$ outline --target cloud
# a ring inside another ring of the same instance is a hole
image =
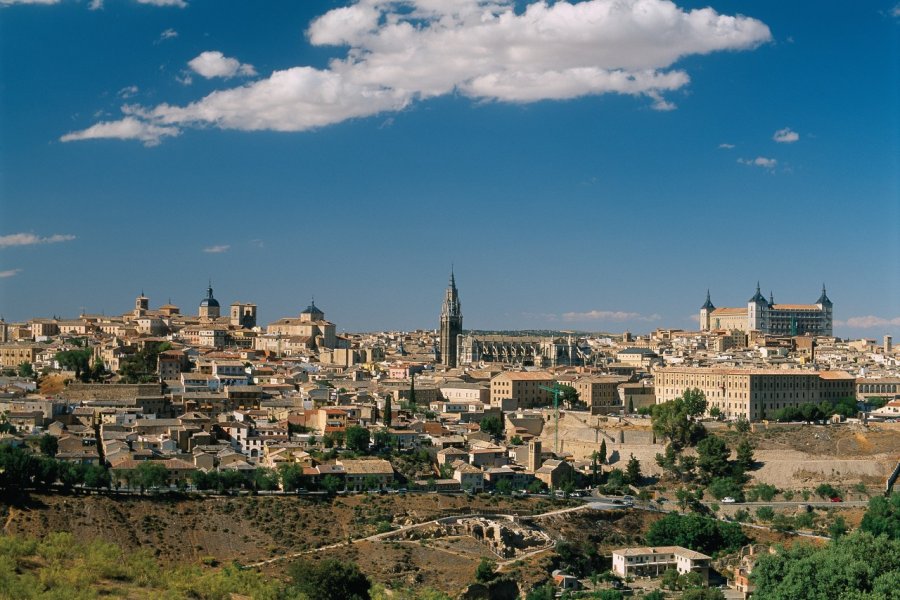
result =
[[[562,314],[562,320],[570,322],[579,321],[604,321],[613,322],[636,321],[655,321],[661,319],[661,315],[655,314],[646,316],[636,312],[597,310],[593,310],[585,312],[567,312]]]
[[[229,78],[239,75],[244,76],[256,76],[256,71],[252,65],[240,63],[237,59],[226,57],[219,51],[205,51],[190,61],[188,62],[188,66],[195,72],[207,79],[216,77]]]
[[[161,32],[159,39],[161,41],[177,37],[179,32],[171,28],[169,28]]]
[[[98,10],[102,9],[104,4],[104,0],[91,0],[91,1],[88,6],[89,10]]]
[[[188,4],[183,0],[137,0],[138,3],[141,4],[157,6],[163,7],[164,6],[172,6],[180,8],[185,8]]]
[[[0,4],[5,6],[19,4],[30,4],[51,5],[56,4],[61,0],[0,0]]]
[[[214,254],[227,252],[230,248],[230,245],[215,245],[213,246],[207,247],[203,249],[203,252],[210,253]]]
[[[123,99],[127,99],[132,97],[139,92],[139,88],[135,85],[125,87],[117,92],[117,96]]]
[[[720,149],[731,149],[735,148],[735,145],[730,143],[722,143],[717,147]]]
[[[890,12],[891,16],[895,17],[900,18],[900,3],[899,3],[893,7]]]
[[[890,318],[886,318],[870,315],[865,316],[851,317],[844,321],[835,321],[835,325],[844,327],[868,329],[871,328],[878,328],[894,326],[900,326],[900,317]]]
[[[753,159],[748,159],[738,158],[737,161],[738,163],[746,165],[757,166],[769,169],[774,169],[777,164],[777,160],[773,158],[769,158],[760,156]]]
[[[93,139],[138,139],[148,146],[158,145],[163,137],[178,136],[181,132],[177,127],[157,125],[131,116],[127,116],[121,120],[100,122],[84,130],[67,133],[60,138],[61,142],[66,142]]]
[[[46,237],[41,237],[32,233],[18,233],[0,236],[0,248],[59,243],[74,240],[77,236],[66,234],[56,234]]]
[[[793,143],[799,141],[799,134],[795,132],[789,128],[785,128],[776,131],[773,136],[773,140],[778,143]]]
[[[12,277],[22,272],[24,270],[22,269],[12,269],[10,270],[0,271],[0,278],[7,278]]]
[[[311,22],[306,34],[313,45],[347,47],[345,57],[332,60],[324,70],[302,65],[280,70],[254,83],[212,93],[183,107],[164,103],[135,114],[143,121],[163,128],[216,126],[225,129],[291,131],[303,131],[382,113],[400,111],[415,102],[456,93],[472,99],[516,103],[557,100],[610,93],[649,97],[658,111],[675,108],[662,94],[679,90],[691,81],[686,71],[671,66],[683,57],[729,50],[748,50],[772,39],[768,26],[750,17],[722,15],[709,8],[684,11],[668,0],[587,0],[580,2],[533,2],[519,11],[513,0],[358,0],[355,4],[331,10]],[[221,65],[225,57],[220,55],[212,63]],[[233,73],[233,66],[215,73]]]

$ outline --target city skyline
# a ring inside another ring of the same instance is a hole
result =
[[[264,12],[239,1],[60,1],[52,4],[0,1],[0,312],[9,321],[87,313],[122,314],[142,289],[155,307],[170,300],[193,314],[210,280],[223,307],[236,300],[259,304],[261,325],[300,312],[312,296],[341,331],[438,329],[441,297],[453,262],[468,329],[564,329],[647,332],[659,327],[692,329],[708,288],[716,306],[744,306],[757,281],[780,302],[814,303],[824,282],[835,305],[835,335],[846,337],[900,335],[900,120],[900,11],[895,1],[810,8],[774,2],[711,3],[646,1],[639,5],[598,0],[569,4],[455,2],[455,13],[435,2],[272,2]],[[387,39],[400,31],[415,61],[408,64]],[[467,52],[471,48],[487,51],[488,64]]]

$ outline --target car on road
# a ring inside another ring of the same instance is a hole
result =
[[[830,498],[831,503],[832,502],[843,502],[842,498],[837,496]]]
[[[732,504],[736,503],[736,499],[732,497],[725,497],[722,499],[722,503],[727,504]]]

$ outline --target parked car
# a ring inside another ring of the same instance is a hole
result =
[[[722,503],[727,504],[731,504],[736,503],[736,499],[732,497],[725,497],[722,499]]]
[[[830,499],[831,502],[841,502],[843,501],[842,498],[835,496]]]

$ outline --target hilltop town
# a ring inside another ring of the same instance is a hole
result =
[[[480,597],[513,597],[546,590],[616,592],[621,586],[651,597],[668,568],[697,578],[668,585],[670,595],[718,583],[745,597],[752,592],[753,545],[685,548],[651,531],[660,514],[672,511],[716,517],[721,524],[753,523],[766,534],[740,538],[768,544],[797,534],[822,537],[859,524],[870,498],[889,492],[897,476],[900,442],[900,356],[890,338],[847,340],[832,335],[832,304],[824,288],[815,304],[778,304],[756,292],[745,308],[715,308],[708,293],[695,331],[660,329],[640,335],[572,332],[466,332],[459,291],[452,273],[435,329],[340,334],[313,300],[299,314],[261,325],[253,303],[234,302],[224,311],[210,286],[193,315],[170,303],[152,309],[148,296],[138,295],[132,311],[119,316],[81,315],[75,319],[37,318],[21,323],[0,322],[0,408],[6,494],[44,494],[44,526],[89,537],[107,527],[110,540],[132,551],[151,545],[168,561],[236,561],[278,576],[277,564],[310,552],[360,562],[359,546],[385,545],[378,559],[365,559],[369,576],[389,586],[393,567],[404,573],[403,584]],[[403,559],[398,546],[413,541],[456,554],[460,559],[436,578],[423,575],[425,550]],[[269,531],[258,511],[291,511],[290,502],[339,528],[328,533],[281,516],[277,535]],[[62,498],[73,494],[123,521],[110,524],[95,516],[75,526]],[[168,520],[142,501],[168,493],[181,513],[204,515],[203,526]],[[563,554],[561,542],[608,552],[607,579],[597,580],[598,565]],[[11,501],[3,534],[44,535],[21,507]],[[157,538],[127,532],[159,520]],[[472,567],[496,569],[469,585]],[[585,532],[606,527],[602,540]],[[231,536],[209,537],[222,526]],[[188,530],[195,546],[179,542]],[[723,551],[740,553],[715,563]]]

